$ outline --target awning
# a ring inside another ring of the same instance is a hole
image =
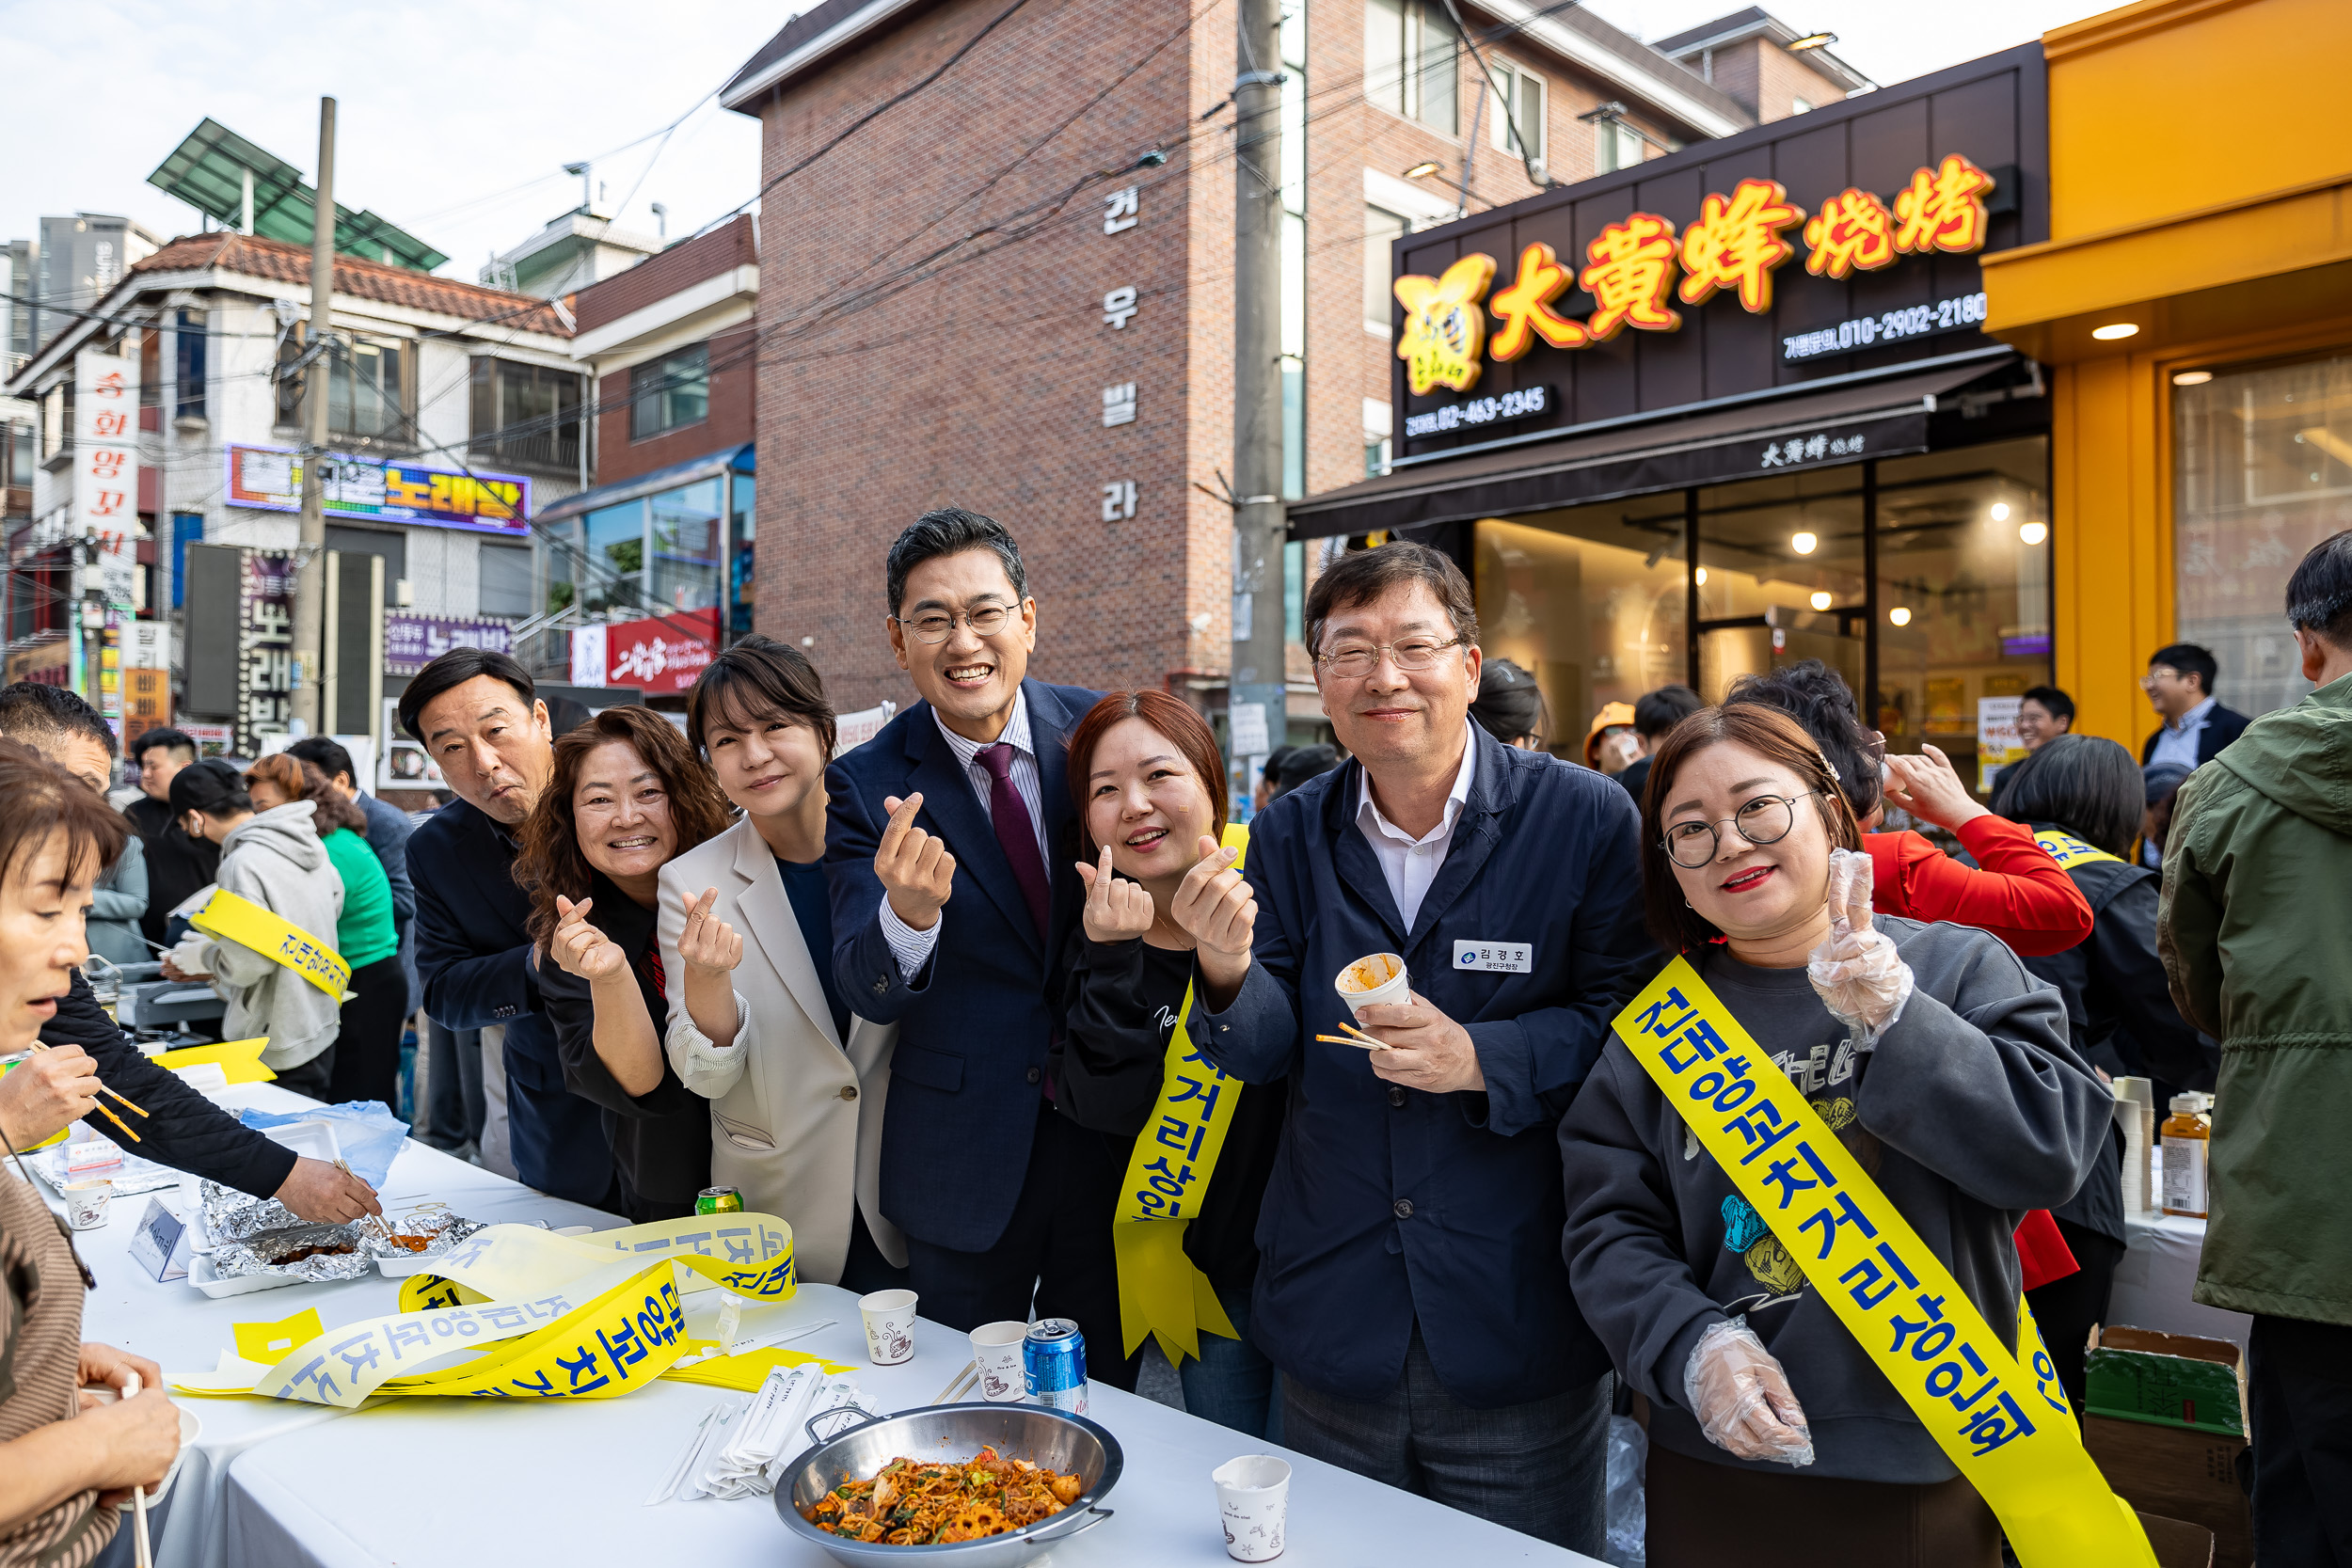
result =
[[[570,495],[534,514],[533,526],[549,524],[589,512],[700,481],[731,469],[746,473],[755,472],[755,445],[748,442]]]
[[[1609,422],[1609,429],[1568,430],[1551,438],[1495,447],[1457,458],[1434,458],[1345,488],[1290,503],[1289,537],[1306,539],[1416,528],[1759,477],[1774,471],[1816,468],[1928,449],[1928,422],[1941,396],[2013,366],[2013,356],[1992,361],[1973,355],[1968,362],[1901,376],[1839,385],[1651,420]]]

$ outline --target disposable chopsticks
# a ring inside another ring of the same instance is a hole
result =
[[[396,1233],[381,1214],[362,1216],[373,1224],[375,1233],[388,1242],[393,1241]],[[359,1180],[344,1160],[338,1158],[335,1162],[337,1168],[356,1181]]]
[[[1370,1042],[1348,1036],[1337,1036],[1317,1034],[1314,1037],[1320,1042],[1343,1044],[1367,1050],[1378,1048],[1375,1043]]]
[[[135,1142],[143,1141],[123,1120],[102,1103],[93,1107],[103,1115]],[[128,1099],[102,1083],[101,1092],[112,1097],[127,1108],[144,1118],[150,1117],[150,1113]],[[33,1050],[44,1051],[52,1049],[47,1043],[35,1039]]]
[[[946,1404],[961,1393],[969,1391],[969,1386],[977,1384],[978,1376],[976,1360],[968,1361],[947,1386],[931,1402],[933,1405]]]

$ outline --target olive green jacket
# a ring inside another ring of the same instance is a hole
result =
[[[2223,1043],[2211,1148],[2209,1224],[2195,1298],[2217,1308],[2352,1325],[2352,1247],[2344,1244],[2344,1216],[2352,1211],[2352,1167],[2343,1157],[2352,1118],[2352,676],[2344,676],[2254,723],[2183,786],[2164,858],[2158,941],[2173,997],[2185,1018]]]

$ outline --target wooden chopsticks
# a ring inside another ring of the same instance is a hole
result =
[[[386,1219],[379,1213],[375,1215],[363,1215],[363,1219],[371,1221],[375,1234],[388,1243],[395,1242],[396,1233]],[[339,1158],[335,1161],[336,1168],[355,1181],[359,1180],[343,1159]]]
[[[142,1141],[137,1133],[103,1104],[97,1104],[94,1108],[103,1115],[135,1142]],[[143,1117],[151,1119],[148,1112],[125,1097],[101,1083],[101,1092],[113,1098],[130,1110]],[[41,1052],[52,1048],[36,1038],[32,1048]]]
[[[934,1405],[945,1405],[977,1386],[978,1372],[976,1359],[968,1362],[946,1388],[930,1402]]]
[[[1347,1032],[1345,1036],[1317,1035],[1316,1039],[1323,1042],[1346,1044],[1368,1050],[1378,1049],[1395,1049],[1387,1042],[1369,1034],[1349,1022],[1343,1021],[1337,1026]]]

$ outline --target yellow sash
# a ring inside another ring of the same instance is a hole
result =
[[[1682,958],[1677,957],[1614,1019],[1613,1029],[1711,1158],[1723,1169],[1944,1451],[1996,1514],[2024,1568],[2154,1568],[2155,1560],[2130,1505],[2116,1497],[2087,1451],[2037,1329],[2021,1297],[2018,1342],[2033,1347],[2028,1368],[2007,1349],[1952,1276],[1802,1095]]]
[[[2063,868],[2098,862],[2120,862],[2120,857],[2102,851],[2074,836],[2055,829],[2049,829],[2035,832],[2035,842]]]
[[[291,969],[339,1003],[348,998],[351,969],[342,957],[312,935],[268,910],[218,887],[205,905],[190,917],[191,926],[207,935],[236,942]]]
[[[1185,1354],[1198,1357],[1200,1328],[1230,1338],[1240,1338],[1206,1278],[1183,1251],[1183,1239],[1191,1218],[1200,1212],[1243,1086],[1196,1052],[1185,1032],[1193,993],[1188,986],[1168,1046],[1159,1099],[1131,1154],[1113,1229],[1125,1354],[1133,1354],[1147,1335],[1155,1336],[1171,1365],[1180,1365]],[[1247,852],[1248,829],[1236,823],[1224,830],[1223,846]]]

